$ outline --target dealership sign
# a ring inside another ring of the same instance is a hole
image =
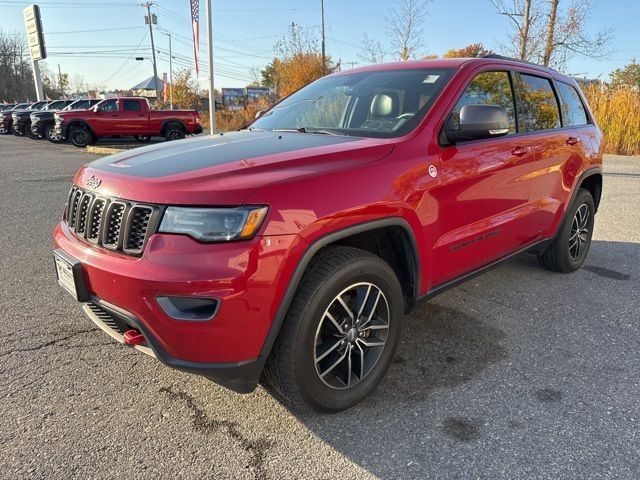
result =
[[[35,61],[42,60],[47,57],[45,45],[39,6],[37,5],[32,5],[24,9],[24,17],[29,47],[32,59]]]

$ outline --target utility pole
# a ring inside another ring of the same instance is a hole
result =
[[[158,78],[157,74],[156,57],[154,42],[152,25],[153,23],[150,8],[153,4],[151,0],[142,5],[147,8],[147,20],[149,25],[149,29],[151,42],[152,54],[153,62],[154,84],[156,92],[156,97],[159,102],[160,98],[157,82]]]
[[[212,19],[212,13],[211,0],[206,0],[207,33],[209,77],[208,79],[209,89],[209,106],[210,128],[210,134],[213,135],[216,131],[215,102],[214,85],[213,62],[213,42]]]
[[[169,89],[170,105],[170,109],[173,110],[173,99],[172,88],[173,84],[172,75],[172,37],[170,33],[164,32],[162,31],[160,32],[169,37]]]
[[[62,83],[62,77],[60,65],[58,63],[58,82],[60,91],[64,99],[65,96],[64,93],[64,89]]]
[[[325,42],[325,33],[324,10],[324,0],[321,0],[321,37],[322,37],[321,41],[321,45],[322,67],[323,75],[326,75],[326,65]]]

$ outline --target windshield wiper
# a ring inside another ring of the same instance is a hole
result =
[[[294,129],[292,128],[277,129],[273,129],[274,132],[284,132],[303,133],[318,134],[322,134],[338,136],[346,136],[346,134],[324,129],[318,129],[299,127]]]

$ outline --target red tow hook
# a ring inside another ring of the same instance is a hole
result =
[[[128,345],[133,346],[139,345],[145,342],[145,339],[143,335],[140,331],[133,329],[129,329],[124,334],[124,343]]]

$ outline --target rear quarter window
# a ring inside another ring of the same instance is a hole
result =
[[[141,111],[141,105],[139,101],[133,100],[124,100],[123,103],[123,110],[126,111]]]
[[[557,82],[558,89],[561,105],[563,124],[566,126],[579,126],[588,124],[589,122],[585,107],[579,94],[573,86],[561,82]]]
[[[519,85],[520,95],[520,112],[521,124],[524,125],[526,131],[537,131],[557,128],[561,127],[560,113],[557,99],[552,86],[550,79],[521,73]]]

